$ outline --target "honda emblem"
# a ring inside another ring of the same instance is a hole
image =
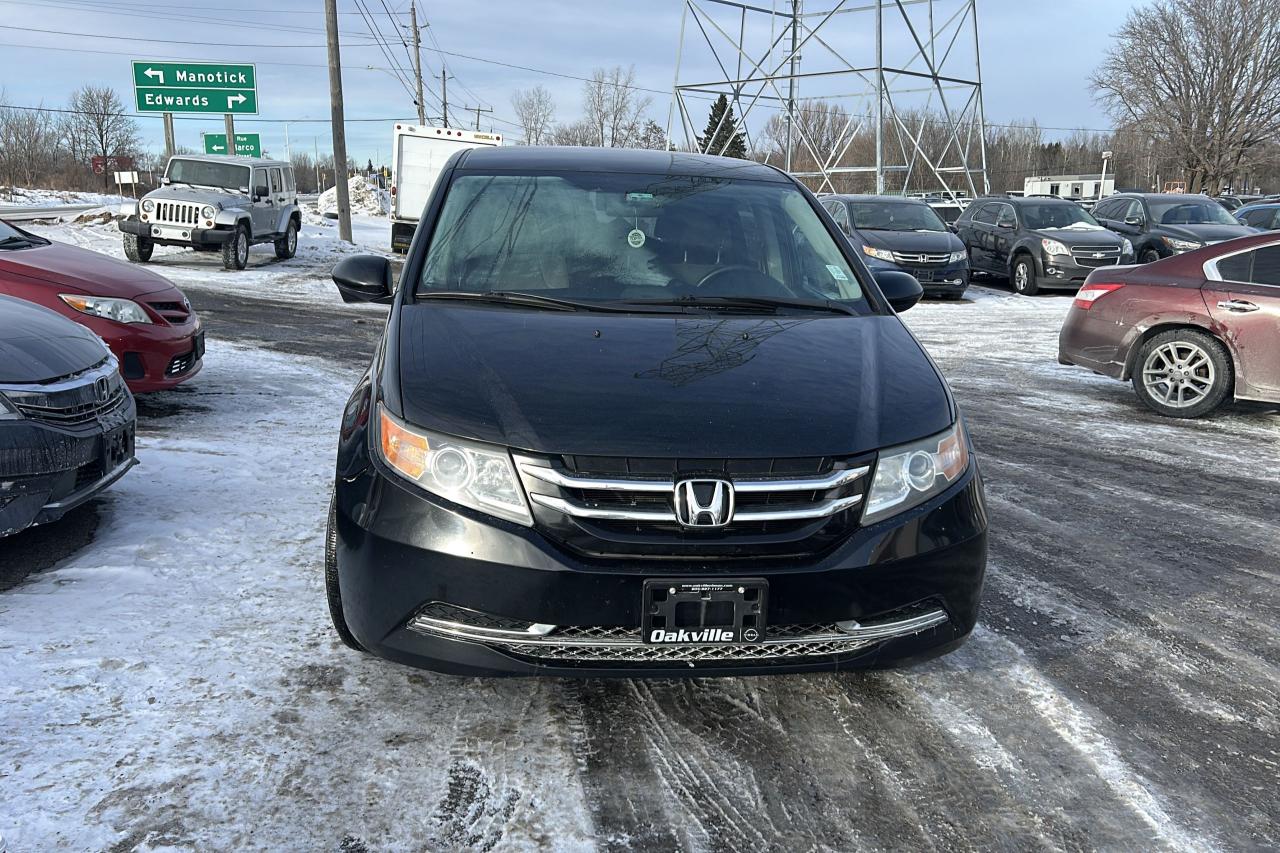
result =
[[[732,520],[734,508],[734,490],[731,482],[721,479],[686,479],[676,483],[675,494],[676,519],[685,527],[706,528],[724,527]]]

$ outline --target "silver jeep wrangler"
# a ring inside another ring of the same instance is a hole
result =
[[[161,187],[145,195],[120,225],[126,257],[133,262],[148,262],[156,245],[188,246],[198,251],[221,251],[224,268],[240,270],[247,266],[250,245],[273,242],[277,258],[288,259],[295,255],[301,221],[292,166],[286,162],[246,157],[182,155],[170,158]]]

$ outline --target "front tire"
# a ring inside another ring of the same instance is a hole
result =
[[[1232,365],[1225,347],[1211,335],[1190,329],[1177,329],[1155,335],[1141,346],[1132,377],[1132,383],[1139,400],[1161,415],[1178,418],[1195,418],[1207,414],[1220,406],[1230,393],[1233,382]]]
[[[340,592],[336,554],[337,544],[336,515],[336,495],[331,498],[326,531],[325,548],[325,587],[332,624],[343,644],[354,650],[364,652],[365,650],[355,638],[346,624]]]
[[[1159,254],[1154,248],[1148,247],[1142,250],[1138,255],[1137,260],[1138,264],[1145,264],[1152,263],[1161,259]]]
[[[148,262],[152,256],[155,244],[149,238],[127,233],[123,235],[123,247],[126,258],[131,262],[140,263]]]
[[[1039,287],[1033,260],[1027,255],[1023,254],[1016,258],[1012,267],[1010,279],[1014,289],[1019,295],[1032,296],[1038,293]]]
[[[250,236],[247,226],[241,224],[236,226],[231,238],[222,244],[222,257],[224,269],[231,270],[242,270],[246,268],[248,260]]]
[[[290,218],[285,234],[274,242],[274,247],[277,258],[284,259],[289,259],[295,257],[297,245],[298,231],[296,222]]]

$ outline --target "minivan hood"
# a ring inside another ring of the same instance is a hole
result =
[[[1176,225],[1159,225],[1160,230],[1170,236],[1208,243],[1213,242],[1219,242],[1258,233],[1256,229],[1244,225],[1237,226],[1217,224],[1180,224]]]
[[[20,384],[46,382],[86,370],[102,362],[110,354],[104,343],[91,331],[49,309],[17,298],[0,295],[0,384]]]
[[[882,231],[868,230],[859,230],[867,245],[899,252],[935,253],[959,251],[965,248],[957,236],[949,232]]]
[[[527,450],[556,454],[701,458],[757,458],[854,454],[938,433],[952,423],[949,397],[940,375],[897,317],[622,315],[548,312],[418,303],[399,310],[398,349],[403,416],[409,423],[450,434]]]
[[[15,250],[0,250],[0,276],[9,273],[49,283],[63,289],[96,296],[132,298],[164,291],[177,291],[169,280],[139,266],[115,259],[97,252],[57,242]]]

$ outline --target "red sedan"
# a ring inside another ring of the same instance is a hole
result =
[[[0,293],[43,305],[89,328],[105,341],[119,361],[121,372],[131,392],[138,393],[170,388],[194,376],[203,364],[204,336],[200,322],[186,297],[164,277],[99,253],[47,240],[0,220]]]
[[[1273,232],[1223,242],[1140,266],[1099,268],[1089,275],[1070,309],[1060,333],[1059,362],[1083,366],[1120,380],[1131,380],[1139,399],[1160,414],[1184,418],[1198,417],[1215,409],[1227,398],[1280,403],[1280,238]]]

